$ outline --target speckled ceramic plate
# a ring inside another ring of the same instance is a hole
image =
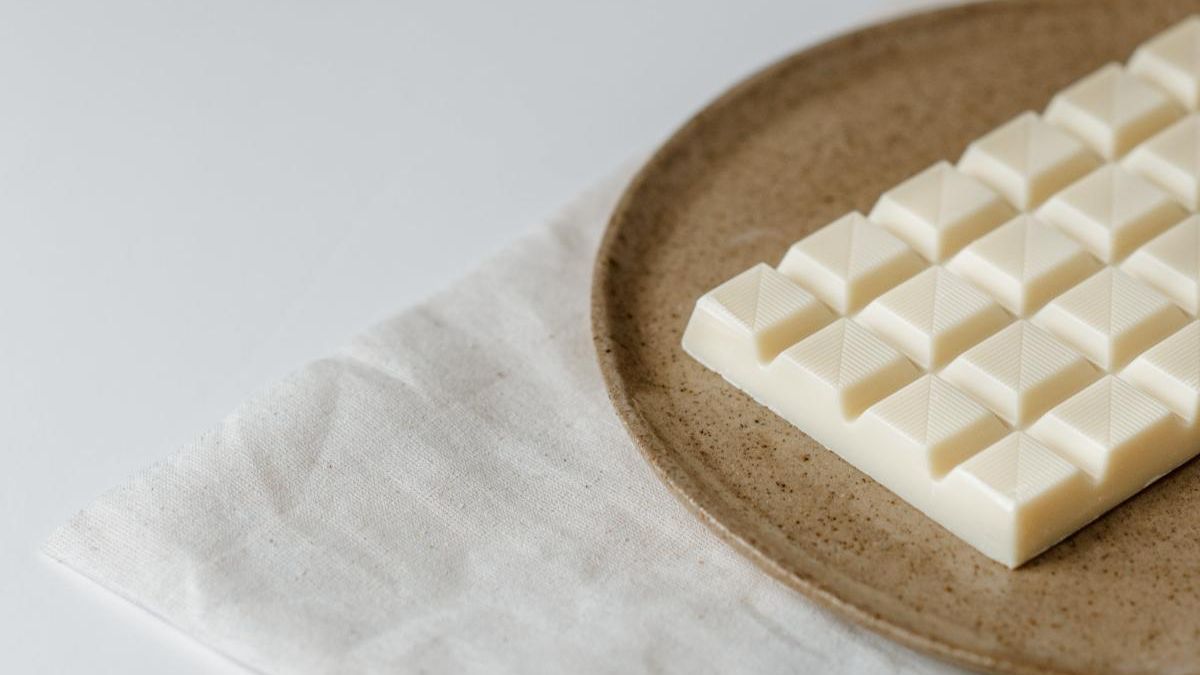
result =
[[[1178,1],[1071,0],[975,5],[914,16],[847,35],[790,57],[734,88],[684,126],[640,172],[614,215],[597,260],[593,292],[594,332],[601,366],[616,408],[649,461],[673,490],[716,531],[767,570],[807,595],[852,619],[917,649],[975,668],[1008,672],[1200,672],[1200,463],[1192,462],[1015,572],[992,562],[688,357],[679,348],[682,331],[696,297],[758,261],[777,263],[789,244],[851,209],[868,210],[880,192],[938,159],[958,159],[967,142],[1025,109],[1043,110],[1053,92],[1111,60],[1125,60],[1137,44],[1200,6]]]

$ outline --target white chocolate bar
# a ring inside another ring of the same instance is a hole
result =
[[[992,559],[1016,568],[1200,452],[1200,215],[1200,113],[1200,77],[1200,18],[1193,17],[1139,47],[1127,68],[1110,63],[1055,95],[1043,116],[1027,111],[970,144],[957,166],[941,161],[882,194],[868,217],[851,212],[793,245],[777,269],[761,263],[700,297],[683,335],[686,352]]]

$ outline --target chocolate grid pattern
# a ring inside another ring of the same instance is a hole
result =
[[[1134,249],[1125,251],[1119,256],[1112,256],[1106,261],[1096,256],[1093,251],[1086,253],[1091,259],[1096,272],[1062,289],[1052,298],[1040,304],[1035,310],[1048,306],[1078,286],[1086,285],[1088,281],[1102,275],[1122,275],[1121,284],[1136,284],[1136,292],[1131,294],[1126,288],[1115,296],[1088,298],[1084,299],[1098,306],[1108,303],[1107,313],[1111,320],[1115,312],[1119,314],[1128,311],[1117,309],[1117,305],[1131,297],[1144,298],[1162,298],[1165,304],[1170,304],[1171,311],[1179,314],[1178,320],[1159,321],[1159,328],[1141,336],[1142,340],[1135,351],[1128,354],[1118,362],[1105,362],[1089,355],[1072,343],[1071,336],[1055,330],[1055,326],[1040,325],[1035,312],[1030,312],[1020,316],[1004,309],[1010,323],[1032,320],[1034,324],[1049,330],[1063,347],[1088,360],[1096,370],[1095,378],[1086,379],[1075,378],[1068,386],[1060,386],[1054,392],[1052,401],[1034,417],[1018,421],[1014,420],[991,401],[974,391],[958,389],[967,397],[977,401],[1004,420],[1004,424],[1009,431],[1007,439],[994,445],[1024,445],[1029,438],[1022,432],[1032,427],[1044,416],[1052,415],[1054,411],[1077,395],[1102,381],[1106,381],[1105,386],[1112,390],[1113,385],[1107,382],[1109,377],[1121,378],[1121,388],[1127,383],[1147,395],[1151,402],[1144,405],[1167,409],[1167,402],[1158,400],[1151,391],[1145,391],[1144,382],[1126,379],[1123,374],[1124,367],[1138,356],[1172,335],[1184,332],[1181,326],[1188,326],[1196,321],[1196,308],[1168,296],[1169,290],[1154,288],[1153,283],[1129,277],[1120,268],[1121,264],[1137,252],[1150,246],[1189,218],[1196,216],[1195,200],[1185,194],[1181,194],[1177,184],[1173,185],[1171,180],[1163,181],[1160,171],[1144,169],[1145,163],[1128,166],[1121,161],[1141,148],[1151,148],[1164,137],[1173,134],[1177,138],[1181,136],[1181,128],[1200,128],[1200,114],[1185,112],[1180,116],[1169,119],[1158,118],[1152,135],[1120,154],[1105,160],[1090,147],[1087,152],[1091,162],[1075,162],[1065,169],[1070,175],[1059,177],[1060,187],[1043,199],[1037,199],[1035,203],[1015,203],[1010,194],[1005,199],[1020,217],[1027,216],[1037,217],[1037,209],[1096,172],[1109,170],[1113,167],[1120,167],[1144,178],[1170,196],[1171,207],[1177,215],[1155,225],[1152,232]],[[884,343],[904,352],[903,346],[896,343],[895,337],[870,322],[860,322],[859,318],[865,310],[869,312],[875,302],[890,290],[908,283],[922,274],[918,274],[901,280],[890,289],[883,289],[874,294],[875,299],[865,303],[863,308],[850,312],[841,312],[831,307],[830,312],[835,322],[839,319],[852,321],[867,328]],[[973,348],[1006,328],[996,328],[994,322],[987,332],[978,336],[974,343],[958,350],[958,355],[944,363],[923,365],[909,355],[919,373],[918,379],[931,375],[937,376],[954,367],[959,360],[968,359]],[[1033,464],[1059,460],[1081,469],[1088,468],[1092,471],[1094,480],[1094,468],[1085,466],[1076,456],[1048,449],[1053,458],[1047,460],[1042,454],[1028,461]],[[1200,134],[1190,136],[1192,146],[1185,149],[1195,158],[1189,169],[1193,178],[1200,180]],[[955,275],[945,265],[955,258],[953,254],[943,256],[939,259],[929,260],[927,249],[922,257],[929,267],[939,268],[940,273]],[[1027,491],[1039,489],[1036,485],[1022,484],[1021,471],[1019,466],[1013,470],[1017,477],[1012,488],[1014,497],[1027,497]],[[982,232],[977,232],[970,240],[955,247],[953,253],[957,254],[1010,220],[1006,219],[994,224]],[[955,457],[955,466],[968,463],[974,458],[976,464],[997,463],[979,456],[985,448],[981,448],[977,451]],[[885,403],[908,385],[904,382],[896,382],[889,391],[883,392],[872,405],[883,407]],[[1122,438],[1135,438],[1139,429],[1127,427],[1140,422],[1124,419],[1119,421]],[[985,173],[974,172],[974,177],[984,183],[1000,197],[1006,190],[1000,185],[992,184]],[[1088,242],[1081,240],[1078,233],[1066,228],[1056,228],[1077,243],[1085,250],[1089,251]],[[1182,427],[1189,427],[1194,422],[1180,415],[1180,409],[1176,406],[1169,414],[1177,418],[1176,422]],[[1078,136],[1070,129],[1063,126],[1055,126],[1056,130],[1064,132],[1075,138],[1085,147],[1089,146],[1088,140]],[[819,296],[819,292],[803,279],[792,277],[798,286]],[[992,298],[990,291],[985,287],[979,286],[964,278],[963,282]],[[1113,195],[1110,210],[1116,211],[1119,195]],[[935,307],[933,324],[937,324],[939,308]],[[952,304],[960,300],[953,296],[944,301]],[[792,347],[802,344],[813,335],[809,334]],[[953,314],[957,307],[946,307],[946,313]],[[893,233],[904,239],[903,234],[892,228]],[[1146,82],[1157,91],[1158,84]],[[1114,66],[1110,64],[1101,70],[1111,70]],[[1097,311],[1102,315],[1106,313],[1102,307]],[[943,474],[948,470],[944,467],[938,473]],[[910,250],[920,254],[916,249],[910,246]],[[1023,461],[1018,454],[1017,464]],[[993,297],[998,305],[1001,299]],[[1027,119],[1030,113],[1020,116]],[[1110,421],[1108,426],[1113,427],[1114,422]],[[1039,448],[1039,454],[1046,448]],[[943,301],[940,297],[935,303]]]

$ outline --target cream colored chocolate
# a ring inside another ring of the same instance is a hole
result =
[[[1146,179],[1117,165],[1108,164],[1084,177],[1052,197],[1036,212],[1039,219],[1056,226],[1062,231],[1070,235],[1101,261],[1115,264],[1148,240],[1184,218],[1188,214],[1171,196]]]
[[[935,262],[942,261],[982,234],[1015,215],[1014,210],[998,194],[976,179],[963,173],[946,162],[940,162],[882,195],[871,212],[870,219],[888,228],[928,260]]]
[[[941,161],[884,193],[868,216],[850,213],[793,245],[777,270],[762,263],[700,297],[683,336],[685,351],[993,559],[1015,568],[1195,455],[1200,445],[1200,217],[1190,214],[1200,203],[1200,115],[1183,113],[1200,106],[1200,62],[1183,49],[1200,41],[1200,20],[1190,19],[1139,48],[1128,70],[1111,63],[1055,95],[1044,117],[1029,111],[971,143],[956,166]]]
[[[811,290],[820,300],[841,313],[856,311],[883,292],[924,268],[925,262],[905,244],[887,231],[858,213],[851,213],[792,246],[778,268],[780,272]]]
[[[1200,164],[1197,160],[1200,155],[1200,115],[1192,113],[1133,149],[1121,162],[1124,167],[1141,174],[1164,189],[1190,210],[1200,209]]]
[[[931,267],[887,292],[869,305],[857,317],[858,321],[924,368],[937,369],[947,364],[956,356],[1010,321],[1008,314],[994,301],[984,293],[942,267]]]
[[[1026,316],[1041,308],[1047,301],[1099,270],[1101,264],[1077,242],[1059,230],[1029,215],[1021,215],[974,242],[948,263],[947,268],[991,295],[1007,310],[1018,316]]]
[[[1101,159],[1075,137],[1046,122],[1034,112],[1026,112],[970,144],[957,165],[960,170],[986,183],[1019,209],[1026,210],[1036,207],[1057,191],[1098,166]]]
[[[1034,317],[1034,321],[1101,367],[1112,370],[1125,365],[1134,357],[1180,328],[1187,320],[1185,314],[1162,295],[1115,268],[1106,268],[1054,299]]]
[[[1120,158],[1130,149],[1184,114],[1184,109],[1160,89],[1131,74],[1117,64],[1109,64],[1059,93],[1047,108],[1045,116],[1047,121],[1072,133],[1105,159],[1110,161]]]
[[[1192,315],[1200,311],[1200,216],[1192,216],[1177,224],[1131,255],[1121,266],[1122,270],[1158,290]]]
[[[1159,86],[1171,94],[1190,110],[1197,110],[1200,106],[1200,67],[1198,63],[1195,45],[1200,41],[1200,17],[1192,16],[1148,41],[1136,50],[1129,63],[1129,71]]]

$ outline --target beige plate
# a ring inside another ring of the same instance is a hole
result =
[[[677,495],[726,539],[778,578],[844,615],[903,643],[970,667],[1007,672],[1200,672],[1200,463],[1194,461],[1014,573],[986,558],[685,355],[680,348],[681,333],[696,297],[758,261],[777,262],[791,243],[848,210],[868,210],[880,192],[938,159],[956,160],[968,141],[1026,109],[1042,110],[1053,92],[1110,60],[1125,60],[1138,43],[1200,6],[1182,1],[1069,0],[975,5],[915,16],[847,35],[790,57],[737,86],[690,121],[654,156],[629,188],[611,222],[597,260],[593,290],[593,325],[599,359],[615,407],[648,460]]]

